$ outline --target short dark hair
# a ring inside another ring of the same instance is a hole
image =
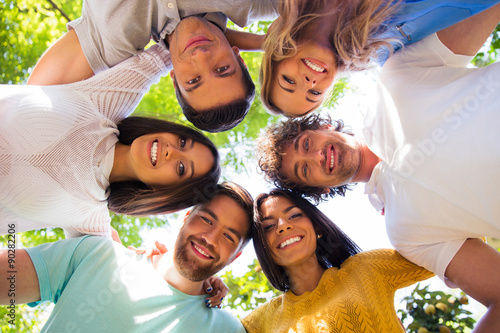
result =
[[[136,138],[146,134],[166,132],[184,136],[204,145],[210,149],[214,158],[214,164],[206,175],[177,184],[172,185],[151,187],[139,181],[130,181],[114,182],[110,184],[110,194],[108,198],[108,208],[114,212],[137,216],[157,214],[164,214],[181,210],[206,201],[212,197],[221,173],[220,158],[216,147],[207,137],[200,132],[183,125],[158,119],[134,116],[126,118],[118,124],[119,136],[119,142],[126,145],[131,145]]]
[[[250,193],[245,189],[239,185],[233,182],[227,181],[217,185],[214,197],[218,195],[224,195],[229,197],[237,202],[247,215],[248,221],[248,231],[243,240],[242,244],[240,248],[242,249],[249,241],[252,237],[253,233],[252,234],[254,215],[254,202],[252,197]]]
[[[193,125],[202,130],[213,133],[227,131],[238,125],[246,116],[253,102],[255,94],[255,86],[250,75],[247,67],[241,58],[237,55],[237,59],[243,74],[243,83],[245,87],[245,94],[244,98],[233,101],[227,104],[214,107],[209,109],[201,110],[195,110],[185,99],[182,95],[179,89],[175,89],[176,96],[185,116]],[[173,82],[177,88],[177,82],[174,75]]]
[[[324,188],[298,184],[286,178],[282,173],[282,152],[284,148],[293,142],[301,132],[308,130],[317,130],[327,126],[332,126],[334,130],[351,135],[353,135],[349,128],[345,127],[342,120],[333,120],[328,116],[324,117],[318,114],[313,114],[302,118],[292,118],[269,126],[261,135],[258,139],[257,148],[257,156],[260,169],[265,173],[266,180],[272,183],[277,187],[281,189],[289,189],[299,195],[312,198],[316,203],[338,195],[344,196],[346,191],[352,187],[348,184],[336,187],[329,188],[330,192],[325,194]]]
[[[305,214],[310,220],[317,234],[322,236],[317,241],[316,256],[321,266],[326,269],[332,267],[339,267],[347,258],[362,251],[357,244],[353,241],[324,214],[315,206],[307,200],[292,192],[287,190],[274,189],[269,194],[263,193],[256,198],[254,207],[255,211],[253,242],[256,254],[263,271],[270,283],[277,289],[281,291],[285,291],[290,289],[290,283],[285,271],[282,267],[276,264],[270,251],[262,224],[262,215],[260,209],[265,200],[271,197],[283,197],[289,200]]]

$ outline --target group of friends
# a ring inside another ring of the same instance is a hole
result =
[[[500,21],[499,0],[413,1],[345,0],[107,1],[84,0],[81,18],[68,23],[68,32],[43,54],[25,85],[0,85],[0,234],[62,226],[68,239],[15,251],[16,277],[15,300],[9,297],[9,248],[0,252],[0,304],[51,302],[56,304],[42,331],[164,332],[405,332],[393,306],[395,290],[436,275],[450,286],[456,286],[486,306],[487,311],[475,328],[475,333],[500,331],[500,253],[484,242],[483,237],[500,237],[500,186],[496,172],[500,164],[499,133],[495,127],[500,100],[497,62],[479,69],[467,66]],[[130,116],[151,85],[170,74],[178,101],[187,120],[200,130],[211,132],[227,131],[243,121],[254,99],[255,87],[239,51],[264,50],[260,75],[261,99],[267,110],[287,118],[266,128],[259,139],[257,154],[260,168],[277,189],[253,199],[247,190],[232,182],[218,183],[221,171],[217,148],[202,132],[160,119]],[[314,205],[346,192],[353,183],[366,183],[365,191],[372,205],[384,214],[388,236],[395,249],[363,251]],[[222,300],[220,281],[212,276],[236,259],[251,238],[265,277],[282,293],[240,320],[217,308]],[[339,75],[365,69],[374,63],[380,64],[377,105],[365,117],[363,139],[353,135],[343,122],[315,113],[330,93]],[[176,212],[191,206],[170,255],[159,243],[152,256],[140,255],[112,240],[109,211],[138,216]],[[242,27],[258,20],[274,20],[264,36],[225,28],[228,19]],[[144,50],[153,38],[156,44]]]

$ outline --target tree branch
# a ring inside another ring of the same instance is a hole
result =
[[[56,4],[51,0],[47,0],[52,6],[55,10],[59,11],[64,18],[69,22],[71,21],[71,20],[67,14]]]

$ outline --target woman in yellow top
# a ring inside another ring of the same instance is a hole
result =
[[[432,273],[406,260],[394,250],[389,249],[360,252],[359,247],[319,210],[306,200],[287,191],[274,190],[267,194],[262,194],[256,199],[255,210],[254,247],[263,270],[272,285],[284,293],[261,306],[241,321],[248,332],[366,332],[405,332],[403,325],[397,316],[394,306],[394,295],[396,290],[433,276]]]

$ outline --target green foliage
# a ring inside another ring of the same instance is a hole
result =
[[[229,288],[229,293],[226,298],[224,306],[233,309],[240,309],[244,311],[249,311],[254,309],[260,305],[266,302],[273,297],[278,296],[281,292],[273,288],[270,284],[262,271],[261,267],[256,259],[251,265],[248,265],[248,271],[243,277],[234,277],[231,270],[221,276],[226,284]]]
[[[142,217],[140,218],[111,212],[111,226],[117,230],[123,245],[126,246],[131,246],[138,247],[142,246],[143,241],[140,235],[140,230],[149,230],[157,228],[165,228],[170,229],[170,226],[166,217],[158,216]],[[175,219],[176,214],[172,215]]]
[[[412,333],[423,333],[427,332],[431,333],[435,332],[440,333],[454,332],[459,333],[467,332],[467,329],[472,329],[476,321],[470,317],[472,313],[470,311],[463,309],[463,305],[468,304],[468,300],[464,293],[461,293],[461,297],[457,300],[454,296],[441,291],[429,291],[427,286],[421,289],[418,283],[411,295],[404,298],[406,305],[406,311],[402,310],[398,310],[404,323],[408,319],[413,319],[407,328],[407,332]]]
[[[45,50],[66,30],[65,25],[68,21],[79,17],[81,12],[81,1],[67,1],[56,4],[52,1],[6,0],[0,0],[0,53],[2,68],[0,72],[0,83],[24,83],[29,76],[30,71]]]
[[[472,62],[475,66],[482,67],[488,65],[498,60],[500,55],[500,23],[492,33],[490,42],[487,42],[481,51],[477,53]]]
[[[45,303],[40,305],[33,309],[26,305],[16,305],[15,314],[15,319],[10,317],[9,315],[14,315],[14,313],[10,311],[10,309],[5,306],[0,306],[0,318],[3,319],[0,333],[10,333],[29,332],[34,333],[39,332],[43,326],[39,318],[43,317],[43,313],[50,305],[47,303]],[[9,323],[10,319],[16,324]]]

